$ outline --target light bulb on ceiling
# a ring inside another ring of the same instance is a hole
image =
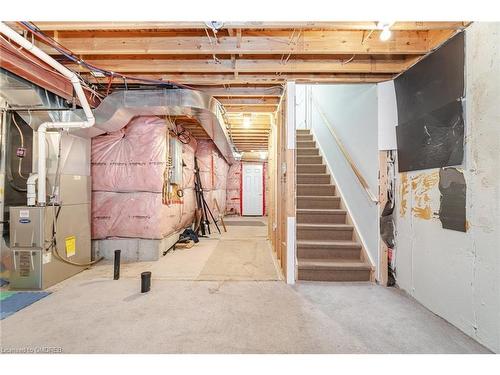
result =
[[[262,152],[264,151],[260,152],[260,157],[263,161],[264,160],[268,157],[267,156],[266,152]]]
[[[243,126],[246,128],[250,128],[251,126],[251,117],[247,115],[246,114],[243,118]]]
[[[379,36],[379,37],[381,41],[385,41],[389,40],[392,34],[391,29],[390,31],[391,26],[395,23],[393,21],[387,22],[389,21],[381,21],[377,23],[377,29],[382,30]]]
[[[392,34],[391,29],[390,31],[389,27],[384,27],[379,37],[381,41],[388,41],[390,38]]]

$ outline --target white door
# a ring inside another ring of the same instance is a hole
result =
[[[263,164],[253,164],[243,163],[242,190],[242,215],[263,216]]]

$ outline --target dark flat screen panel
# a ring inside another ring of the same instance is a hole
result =
[[[397,125],[396,131],[398,150],[398,158],[399,172],[458,165],[462,163],[464,150],[463,146],[464,132],[464,125],[462,101],[456,100],[440,108],[424,115],[417,119],[412,120],[405,124]]]
[[[442,107],[448,103],[464,95],[464,63],[465,59],[464,46],[464,32],[456,35],[437,50],[419,62],[407,71],[395,79],[395,89],[396,93],[399,125],[407,124],[412,120],[416,119],[427,113]]]

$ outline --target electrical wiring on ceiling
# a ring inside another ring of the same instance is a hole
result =
[[[11,114],[13,122],[18,131],[20,138],[20,148],[24,150],[24,135],[22,131],[15,118],[15,114],[13,113]],[[22,172],[22,163],[24,156],[18,156],[19,161],[18,162],[18,175],[23,179],[27,181],[28,177],[24,176]]]
[[[69,60],[87,69],[92,72],[99,72],[105,76],[113,78],[115,77],[123,79],[126,86],[127,86],[127,80],[135,81],[179,88],[184,88],[191,89],[191,87],[186,85],[170,81],[156,80],[126,75],[100,68],[87,62],[76,56],[73,52],[62,45],[52,38],[47,35],[35,25],[29,22],[21,21],[19,23],[22,28],[30,32],[58,51],[59,53]]]
[[[43,65],[38,61],[28,54],[23,52],[23,47],[19,47],[15,46],[7,39],[0,34],[0,38],[9,46],[20,54],[29,61],[40,68],[48,72],[59,76],[65,78],[62,74]],[[79,73],[75,72],[82,84],[86,89],[90,91],[93,97],[97,96],[100,100],[104,98],[104,96],[100,94],[91,87],[87,81],[83,79]]]

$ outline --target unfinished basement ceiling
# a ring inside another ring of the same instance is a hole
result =
[[[239,151],[267,150],[270,114],[276,110],[282,93],[282,84],[291,80],[301,83],[374,83],[392,79],[469,24],[462,22],[396,22],[391,27],[392,37],[382,42],[376,21],[360,22],[224,22],[218,31],[200,22],[34,22],[38,28],[85,61],[102,69],[143,78],[175,82],[193,87],[214,96],[223,104],[234,143]],[[83,76],[90,83],[98,82],[105,86],[109,83],[108,77],[95,77],[84,67],[67,60],[56,50],[37,39],[38,46]],[[110,84],[123,88],[125,81],[117,76]],[[19,24],[10,23],[20,30]]]

